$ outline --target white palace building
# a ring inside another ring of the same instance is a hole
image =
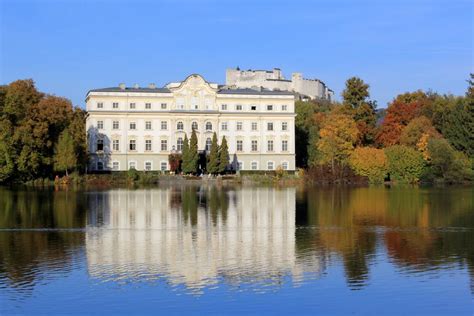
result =
[[[86,125],[90,158],[89,170],[127,170],[133,168],[137,170],[169,170],[168,158],[171,153],[181,151],[185,134],[190,138],[193,129],[197,132],[198,140],[198,148],[203,156],[210,148],[212,136],[215,131],[220,142],[224,136],[228,143],[230,156],[229,170],[274,170],[279,167],[288,170],[295,170],[295,132],[294,128],[295,110],[295,96],[293,92],[260,88],[230,88],[205,81],[202,76],[193,73],[182,82],[170,83],[161,89],[152,84],[147,87],[126,87],[123,83],[116,87],[90,90],[87,94],[86,103],[88,114]]]

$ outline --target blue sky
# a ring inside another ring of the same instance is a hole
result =
[[[399,93],[421,89],[430,89],[443,93],[464,94],[469,73],[474,71],[473,43],[474,39],[474,2],[457,0],[432,1],[257,1],[120,1],[99,0],[93,1],[50,1],[0,0],[1,29],[0,34],[0,83],[4,84],[20,78],[33,78],[40,90],[69,98],[77,105],[83,105],[86,92],[93,88],[116,86],[121,82],[144,85],[153,82],[161,86],[168,82],[181,80],[191,73],[201,73],[208,81],[225,83],[225,68],[239,66],[244,69],[280,67],[288,78],[295,71],[302,72],[305,77],[322,79],[334,91],[339,99],[346,79],[355,74],[371,85],[371,96],[382,107]]]

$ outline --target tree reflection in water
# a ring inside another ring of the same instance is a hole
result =
[[[29,291],[37,284],[67,273],[79,266],[78,260],[86,260],[89,277],[109,282],[166,280],[172,286],[183,285],[196,292],[222,281],[233,288],[244,284],[259,291],[269,285],[279,288],[287,276],[296,283],[320,277],[326,268],[341,262],[349,288],[358,290],[370,283],[371,269],[377,262],[379,254],[386,254],[400,274],[441,273],[447,269],[469,268],[472,287],[474,276],[474,214],[473,190],[464,188],[317,188],[297,189],[216,187],[212,186],[171,186],[154,189],[118,190],[96,192],[0,190],[0,287]]]

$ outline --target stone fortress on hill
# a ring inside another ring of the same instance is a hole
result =
[[[229,88],[237,88],[266,89],[276,91],[290,91],[295,93],[299,98],[304,100],[311,99],[321,99],[332,100],[334,93],[331,89],[328,88],[324,82],[318,79],[304,79],[302,73],[292,73],[291,81],[286,79],[279,68],[275,68],[272,70],[240,70],[238,66],[236,69],[231,68],[226,70],[226,86]]]

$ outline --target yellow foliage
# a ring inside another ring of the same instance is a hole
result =
[[[368,147],[359,147],[354,150],[350,157],[349,162],[353,170],[359,175],[368,177],[371,183],[379,183],[383,182],[388,170],[388,164],[387,159],[385,153],[383,149],[379,149]]]

